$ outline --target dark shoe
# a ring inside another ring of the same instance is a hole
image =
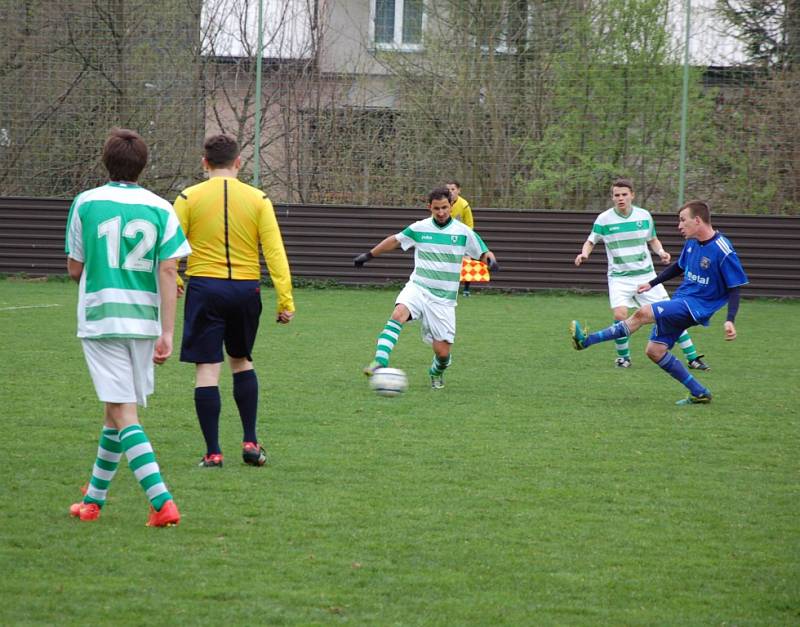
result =
[[[251,442],[244,442],[243,445],[242,456],[244,463],[253,466],[263,466],[266,462],[267,457],[265,449],[257,443]]]
[[[632,366],[630,358],[626,357],[618,357],[615,361],[616,367],[621,368],[628,368]]]
[[[698,355],[696,358],[688,361],[688,368],[693,369],[701,370],[702,371],[707,371],[711,369],[702,359],[705,355]]]

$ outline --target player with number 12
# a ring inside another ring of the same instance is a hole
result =
[[[106,185],[82,192],[75,198],[69,213],[65,247],[69,275],[79,283],[78,329],[87,365],[99,399],[105,404],[104,423],[92,472],[83,500],[70,506],[70,514],[82,521],[96,520],[105,504],[109,486],[117,470],[123,453],[150,502],[151,510],[147,525],[159,527],[177,524],[181,518],[172,496],[164,482],[150,441],[139,423],[137,405],[144,406],[154,387],[154,363],[162,364],[172,354],[177,288],[177,260],[192,252],[170,203],[138,185],[137,181],[147,162],[148,150],[142,138],[132,130],[113,128],[104,144],[102,159],[111,179]]]

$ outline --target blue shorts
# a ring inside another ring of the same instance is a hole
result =
[[[651,305],[655,319],[655,323],[650,336],[650,341],[666,345],[668,348],[672,348],[684,331],[688,328],[698,324],[692,315],[685,301],[677,299],[656,302]]]
[[[232,280],[203,277],[191,277],[186,288],[184,311],[184,325],[180,361],[192,363],[218,363],[224,360],[222,349],[223,344],[228,355],[235,358],[246,358],[252,361],[251,355],[258,329],[262,306],[260,294],[260,282],[256,280]]]

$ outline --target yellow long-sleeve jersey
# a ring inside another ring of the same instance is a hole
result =
[[[460,221],[464,224],[473,229],[474,229],[474,222],[471,208],[467,200],[460,196],[453,204],[451,210],[451,217]]]
[[[235,178],[218,176],[188,188],[180,193],[173,206],[192,249],[187,264],[186,275],[239,280],[257,280],[261,278],[259,259],[259,242],[276,291],[278,311],[294,311],[290,270],[281,235],[272,204],[262,191]]]

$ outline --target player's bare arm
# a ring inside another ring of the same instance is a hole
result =
[[[159,288],[161,300],[160,314],[162,331],[161,336],[157,339],[154,351],[153,360],[156,364],[162,364],[171,356],[173,349],[174,322],[176,309],[177,293],[177,263],[175,259],[171,259],[160,262],[158,270],[159,278]]]
[[[69,276],[75,281],[79,283],[81,275],[83,271],[84,264],[69,257],[67,259],[67,267]]]
[[[671,262],[671,257],[670,253],[665,250],[662,244],[658,238],[654,238],[649,241],[650,247],[654,254],[658,256],[663,264],[667,264]]]
[[[580,266],[583,262],[587,261],[594,248],[594,243],[588,240],[583,244],[581,252],[577,255],[574,262],[576,266]]]

